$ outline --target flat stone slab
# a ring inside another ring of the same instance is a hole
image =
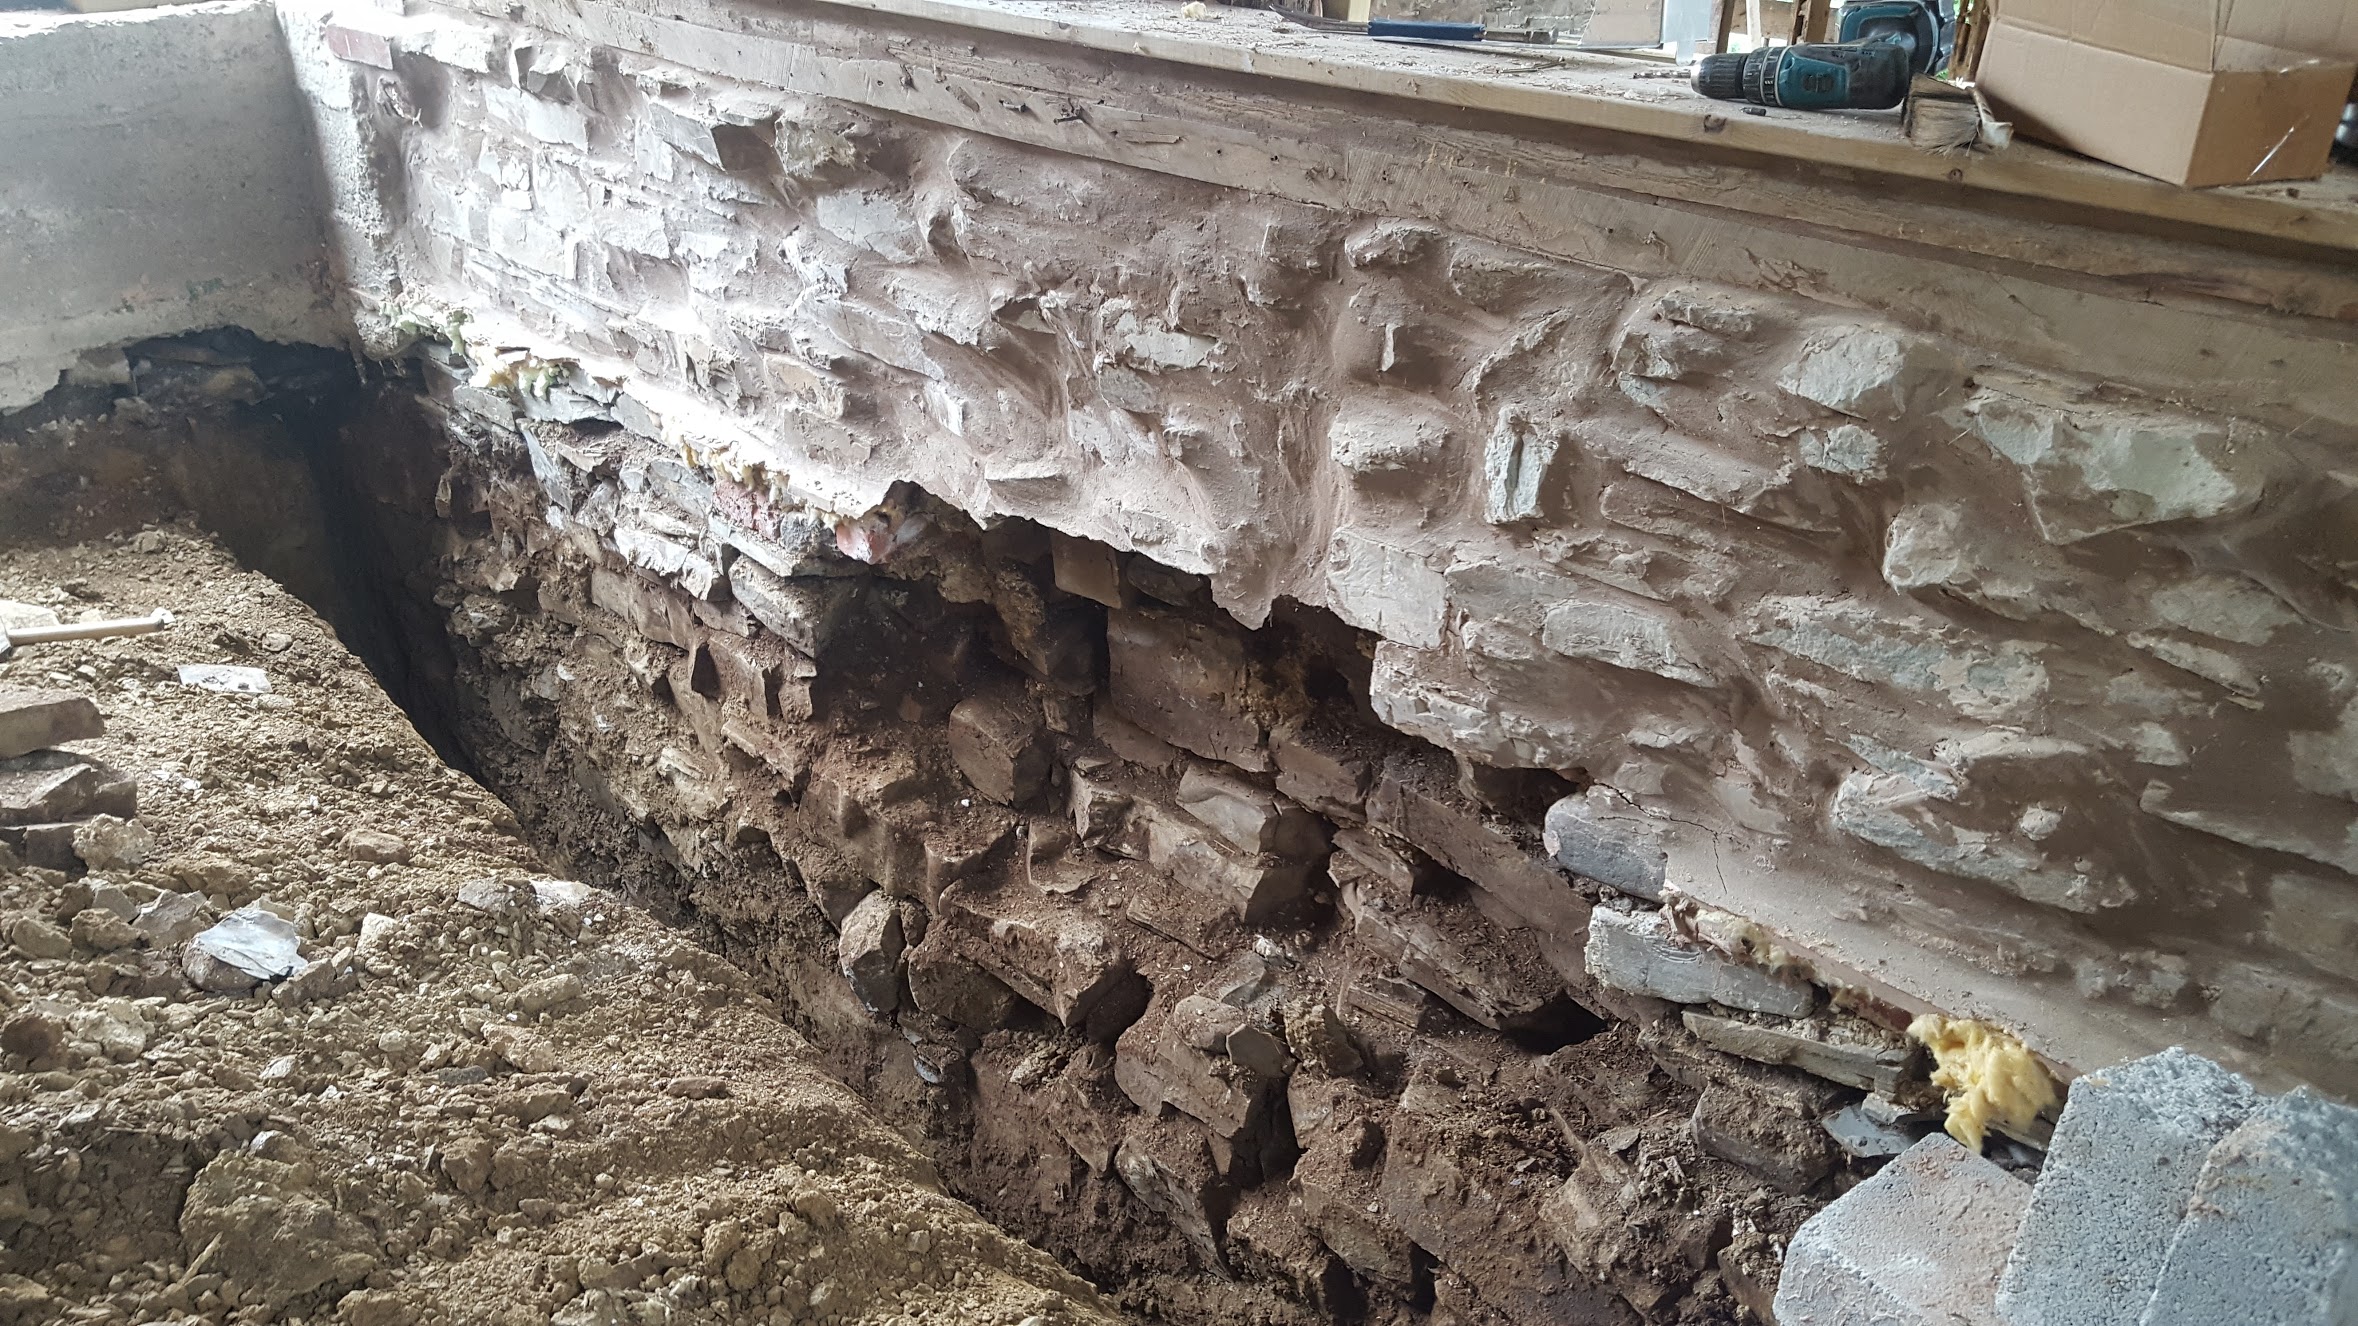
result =
[[[1688,1004],[1710,1003],[1787,1017],[1805,1016],[1815,1004],[1815,990],[1808,982],[1735,961],[1715,949],[1678,934],[1661,912],[1622,913],[1599,907],[1592,915],[1584,957],[1590,975],[1603,984],[1623,991]]]
[[[68,691],[0,688],[0,759],[12,759],[66,742],[102,736],[106,728],[96,704],[88,697]]]
[[[2272,1326],[2345,1326],[2358,1319],[2358,1112],[2301,1089],[2270,1101],[2210,1149],[2139,1326],[2208,1322],[2268,1323]]]
[[[1589,796],[1570,796],[1553,803],[1544,819],[1544,844],[1556,861],[1571,873],[1648,901],[1663,900],[1668,858],[1652,830],[1635,816],[1609,817]]]
[[[1687,1029],[1710,1048],[1767,1064],[1790,1066],[1823,1078],[1887,1096],[1894,1094],[1908,1077],[1918,1052],[1907,1040],[1871,1027],[1819,1022],[1755,1023],[1688,1010],[1682,1014]]]
[[[2246,1080],[2199,1056],[2174,1049],[2081,1077],[2072,1084],[1998,1299],[2012,1326],[2135,1326],[2150,1300],[2167,1252],[2212,1146],[2260,1105],[2260,1097]]]
[[[1789,1245],[1773,1309],[1780,1326],[2003,1326],[1995,1304],[1997,1284],[2031,1193],[2029,1186],[1940,1133],[1920,1142],[1805,1223]]]

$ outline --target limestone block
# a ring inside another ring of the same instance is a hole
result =
[[[1790,461],[1774,465],[1733,453],[1716,445],[1669,432],[1628,439],[1617,448],[1620,464],[1626,472],[1763,521],[1812,532],[1831,532],[1837,527],[1831,517],[1793,488],[1797,466]]]
[[[2288,1069],[2323,1089],[2358,1095],[2358,995],[2340,983],[2316,980],[2259,963],[2235,962],[2216,968],[2207,982],[2215,991],[2208,1012],[2215,1023],[2268,1048]]]
[[[992,973],[1018,995],[1090,1040],[1109,1040],[1131,1024],[1145,1008],[1151,990],[1120,949],[1112,929],[1083,914],[1014,896],[1013,889],[978,895],[962,885],[943,893],[935,923],[959,953]]]
[[[805,577],[790,579],[779,575],[751,557],[740,557],[729,567],[728,584],[733,597],[765,628],[803,655],[816,657],[827,647],[845,616],[855,590],[842,580]]]
[[[1327,854],[1325,825],[1318,817],[1272,792],[1200,765],[1191,765],[1183,775],[1177,790],[1178,805],[1220,835],[1230,845],[1247,854],[1267,853],[1295,860],[1314,860]]]
[[[1329,858],[1329,870],[1337,879],[1366,878],[1395,900],[1404,900],[1416,894],[1430,892],[1440,887],[1447,877],[1422,851],[1363,829],[1338,830],[1333,838],[1337,855]]]
[[[1020,665],[1034,677],[1068,696],[1085,696],[1097,689],[1099,670],[1099,630],[1096,609],[1068,600],[1049,601],[1029,577],[1006,567],[991,581],[991,600],[1005,628],[1009,650]]]
[[[1188,759],[1187,753],[1128,719],[1109,698],[1100,696],[1090,705],[1089,732],[1122,760],[1147,770],[1166,772],[1180,768]]]
[[[2154,780],[2143,788],[2138,805],[2147,813],[2197,831],[2248,846],[2289,853],[2358,875],[2358,819],[2345,804],[2270,793],[2266,789],[2244,786],[2228,789],[2189,789]]]
[[[1020,691],[1000,690],[971,696],[959,702],[949,714],[948,742],[953,761],[980,796],[1008,805],[1020,805],[1032,799],[1044,786],[1053,761],[1039,707]]]
[[[1852,1104],[1828,1116],[1821,1122],[1827,1134],[1845,1155],[1858,1160],[1882,1160],[1904,1153],[1927,1130],[1923,1126],[1913,1129],[1875,1119],[1861,1104]]]
[[[1135,594],[1122,575],[1119,554],[1112,548],[1098,541],[1051,532],[1053,577],[1057,588],[1112,608],[1126,608],[1134,602]]]
[[[1293,1200],[1289,1208],[1329,1251],[1363,1277],[1404,1287],[1412,1283],[1415,1271],[1413,1247],[1404,1232],[1380,1214],[1375,1177],[1367,1171],[1332,1162],[1314,1168],[1306,1157],[1292,1174]]]
[[[1796,396],[1858,419],[1897,421],[1930,407],[1938,395],[1958,379],[1955,371],[1940,350],[1923,340],[1871,327],[1853,325],[1815,331],[1804,341],[1792,363],[1779,375],[1778,387]]]
[[[1327,428],[1328,451],[1334,462],[1363,482],[1383,483],[1401,481],[1435,471],[1443,462],[1451,431],[1450,417],[1426,396],[1396,391],[1370,391],[1348,395],[1338,406]]]
[[[1408,645],[1429,649],[1440,645],[1447,612],[1447,582],[1424,555],[1351,529],[1337,530],[1329,548],[1325,571],[1329,605],[1346,622]]]
[[[1426,989],[1475,1022],[1494,1031],[1537,1028],[1562,1013],[1563,989],[1526,930],[1501,930],[1463,899],[1392,897],[1355,879],[1341,888],[1342,907],[1357,940],[1394,963],[1402,975]]]
[[[1556,653],[1657,675],[1698,687],[1715,687],[1721,682],[1701,650],[1688,636],[1677,611],[1663,605],[1607,599],[1592,591],[1589,596],[1557,604],[1547,611],[1541,635],[1542,644]]]
[[[1377,645],[1368,694],[1375,716],[1386,724],[1445,748],[1502,768],[1561,768],[1579,765],[1593,747],[1588,733],[1553,723],[1523,707],[1522,702],[1535,697],[1521,694],[1502,695],[1496,685],[1480,680],[1439,651],[1418,650],[1386,639]]]
[[[1703,328],[1658,318],[1636,323],[1624,329],[1613,350],[1612,363],[1616,372],[1647,380],[1664,382],[1691,380],[1726,366],[1732,348],[1726,339]]]
[[[1355,752],[1345,735],[1316,726],[1272,734],[1270,748],[1277,770],[1276,789],[1320,813],[1357,819],[1362,812],[1369,783],[1373,776],[1373,764],[1366,754]]]
[[[1133,801],[1131,796],[1095,770],[1076,763],[1069,776],[1070,807],[1076,836],[1086,845],[1115,851],[1117,842],[1124,838]]]
[[[1819,1077],[1889,1096],[1910,1080],[1918,1052],[1909,1041],[1861,1022],[1777,1022],[1736,1020],[1687,1009],[1681,1015],[1688,1030],[1710,1048],[1766,1064],[1791,1066]]]
[[[2343,705],[2337,722],[2330,728],[2296,731],[2286,739],[2295,781],[2310,792],[2358,801],[2358,697]]]
[[[1773,1309],[1782,1326],[2005,1326],[1994,1302],[1999,1277],[2031,1193],[2030,1187],[1941,1134],[1933,1134],[1811,1218],[1788,1245]]]
[[[2021,714],[2043,699],[2049,688],[2048,672],[2028,645],[2004,640],[1991,647],[1962,638],[1960,634],[1920,617],[1882,614],[1852,599],[1814,596],[1773,596],[1763,599],[1741,634],[1743,638],[1870,684],[1942,698],[1970,717],[1997,719]]]
[[[682,648],[692,648],[701,634],[686,595],[631,573],[595,568],[591,572],[590,598],[594,605],[622,619],[634,632],[648,639]]]
[[[810,778],[801,809],[804,816],[814,819],[854,868],[879,887],[900,896],[915,896],[925,877],[925,846],[921,835],[912,827],[898,822],[877,788],[860,792],[830,776],[814,773]]]
[[[2087,915],[2130,903],[2137,897],[2127,880],[2079,859],[2052,863],[2036,842],[2022,838],[2019,832],[1991,831],[1952,821],[1957,808],[1927,794],[1917,782],[1903,775],[1865,772],[1848,775],[1837,790],[1830,812],[1831,823],[1840,831],[1883,848],[1908,861],[1953,876],[1995,884],[2029,901]]]
[[[481,84],[485,106],[492,116],[539,142],[568,146],[578,150],[586,150],[588,138],[588,116],[580,106],[561,104],[495,84]]]
[[[87,757],[63,751],[41,750],[12,759],[0,759],[0,826],[58,822],[99,813],[129,819],[137,814],[136,784],[120,772]]]
[[[1800,452],[1803,463],[1811,468],[1863,482],[1881,482],[1887,475],[1888,444],[1877,434],[1857,424],[1845,423],[1826,428],[1808,430],[1801,435]]]
[[[1626,808],[1601,788],[1585,794],[1565,797],[1552,804],[1544,820],[1543,843],[1556,862],[1569,872],[1647,901],[1661,902],[1666,879],[1668,853],[1661,844],[1661,830],[1642,816]]]
[[[1634,672],[1649,672],[1692,687],[1716,687],[1720,680],[1679,623],[1679,612],[1657,604],[1636,604],[1589,597],[1547,608],[1547,621],[1540,631],[1540,642],[1567,658],[1589,658]]]
[[[840,927],[856,906],[876,889],[871,882],[846,870],[814,866],[797,868],[795,873],[803,878],[806,895],[831,926]]]
[[[1203,1123],[1214,1137],[1232,1146],[1254,1143],[1272,1124],[1271,1101],[1283,1078],[1265,1074],[1229,1054],[1229,1040],[1250,1028],[1249,1016],[1241,1009],[1198,995],[1188,995],[1161,1013],[1133,1024],[1116,1042],[1114,1076],[1122,1091],[1151,1118],[1168,1105]]]
[[[2152,1296],[2171,1243],[2212,1147],[2262,1104],[2249,1082],[2204,1058],[2173,1049],[2079,1078],[2072,1083],[1996,1300],[2011,1326],[2136,1326]],[[2256,1315],[2251,1320],[2290,1320]]]
[[[1613,1288],[1643,1312],[1678,1294],[1710,1265],[1714,1251],[1726,1242],[1729,1222],[1724,1212],[1710,1210],[1667,1212],[1647,1203],[1646,1184],[1634,1163],[1601,1145],[1579,1145],[1579,1165],[1548,1201],[1542,1213],[1548,1228],[1574,1268]]]
[[[65,742],[104,736],[105,727],[97,706],[89,697],[68,691],[0,688],[0,759],[12,759]]]
[[[716,692],[715,697],[733,704],[747,714],[759,718],[808,715],[807,703],[800,702],[817,670],[812,661],[771,636],[750,638],[716,630],[705,637],[692,664],[691,689]]]
[[[2077,407],[1986,388],[1962,405],[1957,417],[1998,456],[2017,466],[2039,530],[2050,543],[2067,544],[2114,530],[2170,521],[2212,519],[2248,511],[2260,501],[2273,454],[2254,439],[2235,437],[2225,422],[2178,414],[2105,405]]]
[[[1047,1124],[1091,1170],[1102,1174],[1111,1166],[1120,1138],[1118,1127],[1128,1112],[1122,1106],[1122,1095],[1109,1083],[1111,1054],[1104,1045],[1082,1045],[1038,1099]]]
[[[1882,570],[1887,585],[1906,594],[1930,590],[1945,591],[2012,620],[2027,621],[2051,611],[2110,635],[2139,622],[2115,594],[2101,599],[2080,594],[2073,569],[2034,543],[2026,547],[2020,540],[1958,502],[1925,502],[1904,507],[1891,518]]]
[[[1445,867],[1480,887],[1535,930],[1567,938],[1584,932],[1591,908],[1569,879],[1472,808],[1434,790],[1410,769],[1396,764],[1386,767],[1367,803],[1370,823],[1420,848]]]
[[[1108,613],[1107,633],[1112,699],[1122,713],[1154,735],[1199,756],[1258,772],[1269,768],[1264,724],[1246,705],[1251,688],[1251,668],[1242,638],[1235,631],[1155,609],[1118,610]]]
[[[1248,925],[1268,923],[1298,903],[1307,893],[1315,862],[1268,855],[1241,855],[1211,842],[1206,829],[1192,819],[1158,807],[1134,806],[1131,821],[1132,832],[1143,833],[1145,859],[1180,885],[1231,910]]]
[[[706,517],[712,535],[741,559],[730,563],[732,577],[743,559],[748,559],[777,578],[794,579],[817,577],[855,577],[865,574],[863,566],[842,555],[837,548],[832,523],[809,511],[790,510],[753,521],[729,520],[718,507]],[[723,506],[743,501],[740,497]]]
[[[1612,988],[1680,1003],[1713,1003],[1786,1017],[1805,1017],[1815,1004],[1815,991],[1807,981],[1740,963],[1707,946],[1678,935],[1662,912],[1619,912],[1599,908],[1590,918],[1585,957],[1590,976]]]
[[[1019,1002],[1014,992],[987,971],[959,955],[942,932],[935,931],[906,952],[906,975],[911,1002],[920,1010],[982,1034],[1007,1025]]]
[[[1814,1120],[1777,1109],[1749,1093],[1718,1083],[1700,1093],[1689,1124],[1697,1145],[1705,1151],[1757,1175],[1789,1194],[1804,1192],[1830,1173],[1837,1160],[1837,1149],[1823,1128]]]
[[[1226,1274],[1227,1265],[1222,1249],[1230,1193],[1218,1177],[1204,1140],[1190,1130],[1158,1126],[1150,1120],[1135,1123],[1125,1132],[1113,1161],[1114,1170],[1138,1199],[1177,1228],[1209,1269]]]
[[[897,1007],[905,938],[894,899],[881,892],[870,893],[844,917],[838,939],[840,969],[860,1002],[873,1015],[884,1016]]]
[[[727,583],[715,566],[688,543],[640,525],[618,520],[612,536],[617,551],[626,562],[651,576],[674,583],[694,599],[707,601],[726,596]]]
[[[1538,521],[1545,516],[1557,454],[1564,440],[1558,432],[1534,424],[1523,410],[1504,405],[1486,442],[1483,457],[1483,519],[1493,525],[1506,526]]]
[[[1432,1253],[1510,1321],[1535,1323],[1615,1321],[1623,1310],[1613,1291],[1592,1283],[1565,1265],[1540,1214],[1550,1193],[1499,1166],[1483,1165],[1480,1147],[1458,1137],[1454,1130],[1472,1111],[1452,1094],[1424,1083],[1412,1086],[1390,1120],[1379,1189],[1380,1213],[1418,1245]]]
[[[2265,931],[2270,944],[2301,956],[2326,974],[2358,982],[2358,882],[2282,872],[2271,877],[2265,886]]]
[[[2358,1111],[2301,1089],[2268,1102],[2209,1150],[2139,1326],[2167,1326],[2195,1322],[2264,1322],[2295,1326],[2344,1326],[2358,1316]]]

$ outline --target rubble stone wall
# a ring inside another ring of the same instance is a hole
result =
[[[544,29],[437,9],[398,19],[292,14],[296,59],[315,98],[351,104],[379,169],[338,210],[382,213],[358,316],[380,342],[458,325],[480,390],[517,395],[533,417],[612,425],[678,452],[698,485],[672,529],[619,491],[609,560],[715,595],[729,565],[773,563],[778,521],[861,517],[904,481],[987,524],[1014,516],[1194,575],[1245,628],[1285,601],[1326,608],[1373,640],[1369,706],[1383,722],[1489,769],[1550,769],[1585,791],[1556,809],[1563,866],[1650,899],[1671,890],[1767,927],[1758,946],[1898,1008],[1990,1017],[2067,1067],[2183,1041],[2275,1079],[2354,1087],[2358,798],[2358,529],[2348,345],[2311,320],[1993,275],[1992,296],[2040,311],[2011,342],[1929,333],[1974,317],[1866,311],[1821,295],[1853,277],[1792,269],[1828,253],[1822,238],[1755,225],[1743,284],[1722,250],[1686,249],[1639,272],[1514,249],[1452,227],[1447,201],[1415,196],[1410,214],[1311,206],[796,93],[834,32],[875,87],[964,92],[905,43],[798,17],[716,47],[698,26],[593,9]],[[1285,733],[1217,643],[1120,612],[1107,639],[1120,657],[1195,655],[1197,698],[1164,734],[1199,755],[1267,773]],[[1909,255],[1930,292],[1958,279],[1929,249]],[[1500,891],[1500,905],[1544,929],[1550,904]],[[698,72],[771,62],[774,87]],[[1119,117],[1079,98],[1067,110],[1102,131]],[[2062,317],[2112,334],[2055,344]]]
[[[233,325],[279,340],[330,343],[340,338],[334,303],[328,298],[317,160],[273,10],[258,0],[237,0],[96,16],[25,16],[0,37],[0,225],[8,246],[0,265],[0,412],[39,401],[83,353],[135,339]]]

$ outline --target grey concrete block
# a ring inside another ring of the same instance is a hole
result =
[[[1943,1135],[1935,1133],[1805,1222],[1789,1245],[1773,1309],[1780,1326],[2000,1326],[1994,1299],[1997,1283],[2031,1193],[2030,1187]]]
[[[1585,954],[1588,972],[1603,984],[1629,993],[1647,995],[1680,1003],[1714,1003],[1787,1017],[1805,1016],[1815,1003],[1815,989],[1806,981],[1737,962],[1712,948],[1677,934],[1661,912],[1618,913],[1601,907],[1592,914]]]
[[[2259,1098],[2248,1082],[2204,1058],[2175,1049],[2079,1078],[2072,1085],[1998,1299],[2013,1326],[2134,1326],[2150,1298],[2171,1240],[2211,1147],[2258,1107]]]
[[[2301,1089],[2267,1103],[2209,1151],[2140,1326],[2243,1322],[2288,1326],[2350,1326],[2358,1321],[2358,1112]]]
[[[1568,796],[1551,805],[1544,822],[1544,844],[1559,864],[1576,875],[1650,901],[1661,902],[1665,883],[1667,854],[1644,824],[1606,815],[1588,796]]]

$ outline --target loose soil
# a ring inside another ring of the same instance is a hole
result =
[[[946,1322],[1047,1326],[1111,1319],[1094,1290],[943,1193],[926,1160],[831,1078],[741,972],[610,892],[548,889],[506,806],[441,761],[320,618],[202,535],[174,526],[57,548],[0,551],[0,598],[42,604],[69,620],[172,608],[178,624],[146,638],[24,647],[0,667],[0,683],[88,693],[106,714],[108,735],[72,747],[134,776],[151,847],[140,864],[74,877],[0,858],[0,1050],[0,1320],[421,1323]],[[198,894],[212,916],[255,903],[294,921],[317,969],[249,996],[206,994],[185,983],[176,947],[152,948],[86,912],[144,904],[167,892]],[[224,695],[180,684],[176,669],[192,662],[262,667],[268,696]]]

